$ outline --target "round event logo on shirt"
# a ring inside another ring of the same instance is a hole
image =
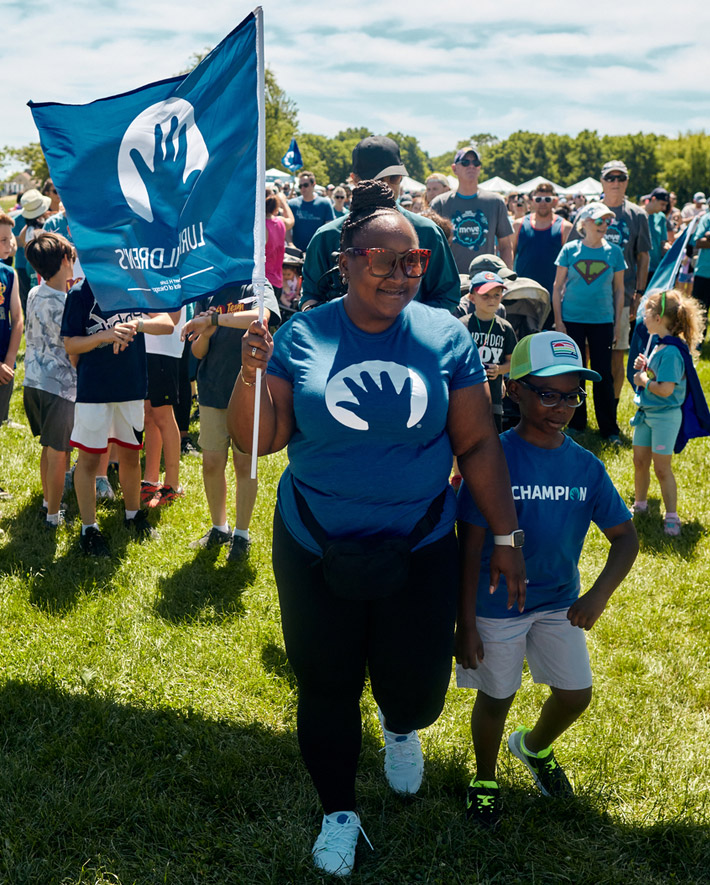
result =
[[[630,231],[626,222],[622,219],[615,219],[609,226],[605,235],[606,240],[610,243],[617,246],[623,250],[630,237]]]
[[[401,364],[376,360],[349,365],[332,377],[327,383],[325,393],[325,404],[331,415],[341,424],[354,430],[369,430],[384,425],[394,427],[399,422],[407,428],[414,427],[425,414],[428,402],[427,390],[422,378],[413,370]]]
[[[479,250],[485,242],[488,231],[488,219],[481,210],[467,210],[463,212],[458,212],[453,215],[451,220],[453,228],[454,240],[461,245],[472,250]]]

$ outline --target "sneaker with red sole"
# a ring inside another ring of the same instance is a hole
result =
[[[143,481],[141,481],[140,494],[140,499],[142,504],[147,505],[160,489],[163,486],[159,483],[154,483]]]
[[[151,509],[171,504],[177,499],[184,497],[184,491],[181,485],[176,489],[166,485],[161,485],[151,499],[146,502],[146,506]]]

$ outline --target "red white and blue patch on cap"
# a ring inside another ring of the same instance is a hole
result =
[[[561,358],[571,358],[576,359],[578,356],[577,348],[574,342],[569,340],[558,339],[550,342],[551,349],[554,357]]]

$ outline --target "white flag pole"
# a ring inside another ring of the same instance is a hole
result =
[[[264,312],[265,266],[265,77],[263,23],[263,10],[258,6],[254,11],[256,26],[257,78],[258,122],[257,153],[257,165],[254,228],[254,268],[252,282],[254,291],[258,299],[259,313],[259,323],[263,322]],[[257,368],[255,389],[251,471],[251,479],[257,479],[258,445],[262,371]]]

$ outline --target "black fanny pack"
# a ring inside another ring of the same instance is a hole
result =
[[[404,538],[390,538],[379,536],[364,538],[346,538],[331,540],[313,515],[305,499],[294,483],[293,487],[299,514],[304,525],[321,548],[322,556],[314,565],[321,568],[326,583],[335,595],[346,599],[368,600],[386,597],[404,588],[409,578],[411,551],[433,530],[440,520],[446,496],[446,489],[436,498],[408,536]]]

